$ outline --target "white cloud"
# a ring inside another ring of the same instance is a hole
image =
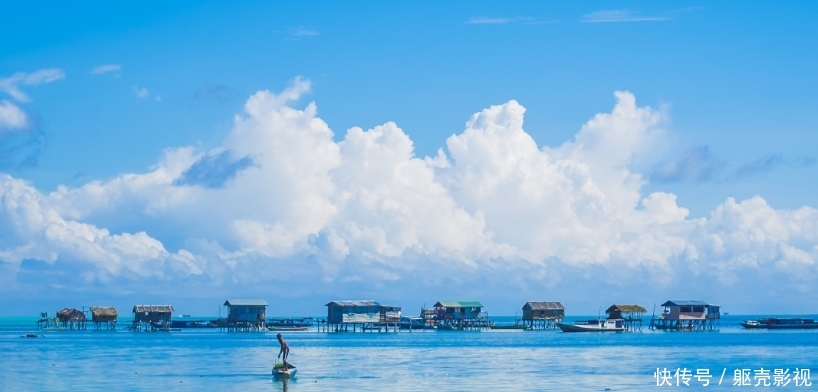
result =
[[[477,17],[472,17],[465,23],[470,24],[505,24],[521,22],[529,22],[533,20],[531,18],[523,17],[498,17],[476,16]]]
[[[287,36],[287,40],[291,40],[295,41],[319,35],[317,31],[303,27],[299,27],[289,32]]]
[[[812,292],[818,273],[818,210],[809,207],[793,210],[774,210],[760,196],[739,202],[729,198],[705,218],[691,219],[672,193],[641,193],[646,180],[629,167],[662,139],[666,110],[637,105],[633,94],[618,91],[612,112],[598,114],[581,127],[574,139],[557,147],[540,147],[523,128],[524,107],[514,100],[482,110],[467,121],[464,131],[450,137],[434,157],[415,157],[412,140],[394,122],[368,129],[350,128],[339,142],[312,102],[299,110],[292,105],[311,88],[309,81],[298,79],[279,95],[265,90],[251,96],[222,145],[210,152],[188,147],[167,150],[161,161],[146,174],[125,174],[106,182],[94,181],[78,188],[63,187],[43,195],[25,182],[5,176],[0,191],[5,208],[0,214],[0,259],[13,264],[27,258],[92,265],[101,279],[130,271],[140,277],[207,276],[211,284],[251,284],[273,281],[292,289],[306,285],[315,291],[343,287],[352,292],[388,292],[396,287],[472,290],[470,282],[485,282],[496,290],[539,292],[544,286],[585,284],[616,289],[621,293],[672,288],[682,295],[720,296],[724,287],[745,287],[773,277]],[[158,227],[168,238],[151,237],[151,231],[115,234],[101,228],[117,224],[125,216],[139,216],[144,227]],[[183,179],[195,164],[197,178],[230,178],[205,187]],[[166,240],[185,248],[172,253],[164,248]],[[252,160],[252,164],[234,165],[236,160]],[[235,166],[228,174],[220,162]]]
[[[59,69],[42,69],[31,73],[18,72],[6,78],[0,78],[0,91],[4,92],[12,96],[16,100],[20,102],[30,102],[30,97],[18,88],[22,85],[35,85],[47,83],[62,79],[66,76],[63,71]]]
[[[148,89],[144,87],[132,86],[132,90],[133,90],[135,95],[139,98],[147,98],[149,95],[149,91]]]
[[[28,126],[28,118],[25,112],[20,108],[8,100],[0,100],[0,132],[4,129],[20,129]]]
[[[104,64],[106,65],[101,65],[95,68],[91,71],[91,74],[95,74],[100,75],[108,73],[113,72],[119,71],[121,69],[121,65],[119,64]]]
[[[672,20],[671,18],[662,16],[645,16],[633,11],[627,10],[602,10],[586,14],[582,16],[581,22],[592,23],[605,23],[628,22],[662,21]]]

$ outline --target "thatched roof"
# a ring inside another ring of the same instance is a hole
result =
[[[523,308],[527,305],[533,310],[564,310],[564,306],[559,302],[526,302]]]
[[[100,317],[118,317],[118,311],[113,307],[91,307],[92,316],[97,318]]]
[[[64,321],[73,320],[85,320],[86,318],[85,314],[81,310],[74,308],[65,308],[57,312],[57,318]]]
[[[618,309],[622,313],[633,313],[640,312],[645,313],[647,310],[643,307],[639,305],[627,304],[614,304],[609,307],[605,312],[609,314]]]

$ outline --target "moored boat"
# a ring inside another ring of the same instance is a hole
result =
[[[563,332],[621,332],[625,331],[622,319],[598,319],[597,320],[577,321],[572,324],[564,323],[555,323]]]
[[[401,317],[398,323],[399,328],[403,330],[429,330],[434,329],[434,326],[427,323],[425,319],[421,317]]]
[[[517,324],[500,325],[496,324],[492,324],[488,327],[491,329],[502,330],[525,330],[529,329],[529,326],[525,325]]]
[[[309,327],[307,326],[280,326],[268,325],[267,328],[270,331],[275,331],[279,332],[288,331],[307,331]]]
[[[760,318],[756,320],[747,320],[741,323],[742,326],[747,329],[776,329],[774,330],[783,329],[818,329],[818,324],[813,319],[799,318]]]

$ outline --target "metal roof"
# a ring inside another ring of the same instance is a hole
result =
[[[532,310],[564,310],[564,306],[559,302],[527,302],[523,305],[529,305]]]
[[[669,300],[659,306],[708,306],[708,304],[702,301],[698,300]]]
[[[137,313],[146,312],[173,312],[173,305],[134,305],[133,312]]]
[[[477,307],[484,307],[479,301],[439,301],[433,306],[437,307],[454,308]]]
[[[223,306],[262,306],[264,307],[269,306],[267,301],[262,299],[227,299]]]
[[[338,301],[332,301],[326,304],[325,306],[333,305],[343,307],[363,307],[380,306],[379,302],[372,300],[342,300]]]

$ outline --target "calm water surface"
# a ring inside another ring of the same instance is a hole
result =
[[[732,389],[734,369],[808,368],[818,373],[818,331],[746,331],[737,322],[758,316],[724,316],[718,332],[662,332],[646,331],[631,333],[567,333],[548,331],[425,332],[330,334],[311,331],[284,334],[292,349],[290,359],[299,369],[296,379],[285,381],[273,379],[270,372],[279,348],[274,333],[228,333],[215,330],[189,330],[167,333],[137,333],[125,331],[122,320],[118,331],[46,331],[43,338],[20,338],[21,333],[36,332],[35,318],[0,318],[0,391],[31,390],[64,391],[107,390],[206,390],[309,391],[354,390],[359,391],[483,391],[488,390],[549,391],[553,390],[616,391],[671,389],[705,389],[694,379],[686,386],[658,387],[653,373],[659,368],[709,369],[713,377],[707,389]],[[795,388],[792,381],[788,388],[770,386],[762,389],[817,390],[818,386]],[[726,368],[722,386],[715,385]]]

